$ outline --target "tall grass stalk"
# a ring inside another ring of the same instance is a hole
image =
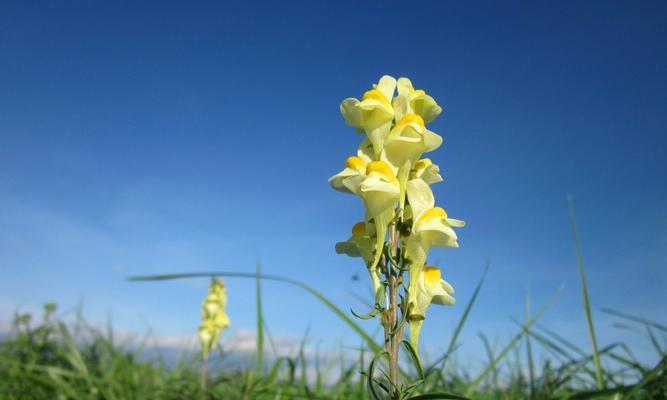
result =
[[[582,294],[583,300],[583,304],[588,326],[588,331],[592,348],[592,354],[595,367],[595,373],[598,389],[602,390],[605,387],[603,373],[593,321],[592,316],[588,291],[584,270],[583,259],[580,244],[579,236],[576,221],[572,196],[568,195],[569,216],[572,228],[573,238],[575,248]]]
[[[256,307],[257,333],[257,356],[256,354],[257,360],[256,371],[257,375],[261,377],[263,370],[263,360],[264,338],[264,326],[262,308],[261,279],[260,270],[261,268],[259,258],[256,264],[256,273],[255,277],[256,285]]]
[[[536,323],[546,311],[555,301],[563,287],[562,285],[551,297],[532,319],[531,319],[524,324],[521,330],[499,353],[494,360],[487,365],[484,369],[469,385],[466,391],[466,396],[472,396],[477,390],[479,385],[486,377],[490,373],[494,370],[496,365],[517,345],[523,336],[529,332],[530,327]]]
[[[525,335],[526,347],[526,353],[528,365],[529,374],[530,390],[530,397],[531,399],[535,398],[535,372],[533,356],[531,342],[530,327],[527,330],[527,335]],[[528,290],[526,290],[525,301],[525,324],[529,321],[531,316],[530,295]]]

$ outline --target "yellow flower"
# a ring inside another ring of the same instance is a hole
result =
[[[366,165],[373,160],[373,151],[372,146],[368,140],[366,140],[358,147],[356,156],[348,157],[345,164],[345,168],[340,172],[329,178],[329,182],[333,189],[343,192],[358,194],[359,186],[365,177]]]
[[[373,268],[372,263],[374,260],[374,252],[376,245],[375,232],[375,228],[373,224],[368,224],[365,220],[355,224],[352,229],[352,234],[348,240],[344,242],[340,242],[336,243],[335,249],[338,254],[345,254],[351,257],[362,257],[366,265],[372,281],[374,293],[378,293],[381,287],[378,268]]]
[[[413,218],[414,220],[410,236],[405,240],[405,256],[410,261],[409,272],[409,290],[412,301],[412,293],[418,293],[421,276],[426,259],[431,247],[435,246],[440,247],[458,247],[457,236],[452,227],[460,227],[464,226],[464,222],[456,219],[448,218],[447,214],[443,208],[439,207],[431,207],[423,209],[413,210]],[[428,207],[427,200],[419,205],[420,208]],[[418,207],[418,203],[410,206],[412,207]],[[427,187],[426,183],[422,183]]]
[[[442,182],[443,179],[439,172],[440,172],[439,166],[435,164],[428,158],[424,158],[419,160],[414,164],[413,169],[410,174],[410,179],[421,179],[430,185],[434,183]]]
[[[365,178],[365,174],[367,161],[360,157],[357,156],[347,157],[345,167],[342,171],[331,177],[328,180],[333,189],[343,192],[358,194],[359,187],[361,183]]]
[[[410,172],[413,166],[422,154],[434,150],[440,146],[442,142],[442,137],[425,128],[424,121],[419,115],[413,114],[406,114],[397,123],[390,133],[385,141],[384,147],[381,157],[389,163],[397,173],[401,189],[400,198],[400,209],[404,208],[406,185]]]
[[[435,201],[433,193],[429,185],[422,179],[413,179],[408,181],[406,185],[408,201],[410,205],[411,214],[413,218],[413,224],[416,219],[419,216],[428,209],[434,207]]]
[[[422,269],[417,277],[417,284],[410,290],[409,295],[411,307],[408,321],[410,330],[410,340],[413,347],[417,350],[420,331],[428,308],[431,303],[443,305],[453,305],[456,301],[454,297],[454,288],[446,281],[441,276],[441,271],[435,267],[428,266]]]
[[[397,86],[398,92],[398,96],[394,99],[393,104],[397,121],[407,114],[416,114],[422,117],[425,123],[429,123],[442,112],[442,109],[431,96],[427,95],[423,90],[415,90],[412,85],[411,81],[407,78],[398,78]]]
[[[370,268],[375,268],[380,260],[388,225],[394,217],[396,206],[399,200],[400,188],[399,182],[388,164],[382,161],[375,161],[367,164],[366,177],[361,184],[359,193],[363,200],[367,211],[367,220],[373,219],[376,231],[376,247],[375,256]]]
[[[396,86],[396,80],[392,77],[385,75],[379,79],[377,86],[363,94],[361,101],[354,98],[348,98],[343,101],[340,106],[340,110],[345,119],[347,124],[354,126],[361,130],[365,131],[374,149],[375,159],[379,159],[382,150],[384,145],[384,141],[391,127],[394,116],[394,110],[391,103]]]
[[[422,154],[437,149],[442,143],[442,137],[431,131],[426,129],[423,118],[416,114],[405,114],[396,124],[387,137],[384,144],[384,158],[397,169],[401,167],[408,161],[408,172]]]
[[[367,265],[373,261],[374,257],[373,253],[375,245],[374,234],[374,225],[362,221],[355,224],[352,229],[352,235],[344,242],[337,242],[335,247],[337,254],[345,254],[351,257],[362,257]]]
[[[198,333],[202,345],[202,349],[205,359],[207,359],[209,352],[217,346],[219,336],[223,330],[230,326],[230,322],[225,310],[227,300],[226,289],[221,279],[216,279],[211,282],[208,293],[202,305],[202,322],[199,328]]]
[[[445,210],[440,207],[432,207],[416,213],[413,207],[413,216],[414,220],[410,236],[406,239],[405,253],[411,262],[411,269],[423,266],[430,248],[434,246],[439,247],[458,247],[457,236],[452,227],[462,227],[465,225],[464,221],[449,218]]]

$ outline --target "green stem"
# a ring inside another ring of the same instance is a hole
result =
[[[207,386],[207,372],[208,354],[206,351],[203,355],[202,366],[201,364],[200,375],[200,386],[202,390],[205,390]]]

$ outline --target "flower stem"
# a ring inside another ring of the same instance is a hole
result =
[[[400,397],[398,378],[399,380],[398,365],[399,348],[401,332],[400,330],[392,334],[391,335],[391,350],[389,351],[390,371],[390,376],[392,383],[392,399],[399,399]],[[389,315],[390,324],[388,325],[390,330],[394,332],[397,321],[397,290],[398,292],[397,278],[393,275],[389,277],[390,303]]]
[[[395,224],[392,224],[389,231],[390,249],[390,256],[393,262],[388,264],[387,273],[387,278],[389,293],[388,323],[385,326],[385,339],[388,346],[387,352],[389,355],[389,365],[391,384],[391,398],[396,400],[400,399],[399,370],[398,365],[400,346],[403,335],[403,329],[397,329],[398,319],[398,293],[400,286],[400,279],[401,272],[398,270],[394,271],[392,265],[397,265],[397,251],[399,239],[399,232]]]
[[[202,390],[205,390],[207,386],[207,372],[208,354],[204,354],[200,370],[200,386]]]

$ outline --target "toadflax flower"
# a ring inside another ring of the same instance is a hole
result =
[[[361,183],[365,178],[366,165],[368,161],[358,156],[347,157],[345,168],[340,172],[328,179],[330,184],[335,190],[343,192],[357,194]]]
[[[426,259],[428,253],[433,246],[442,247],[458,247],[458,238],[452,227],[460,227],[464,226],[465,222],[455,219],[449,218],[445,210],[440,207],[432,207],[416,212],[413,216],[414,220],[410,236],[405,241],[405,257],[409,259],[410,263],[409,270],[409,291],[408,302],[415,304],[418,302],[417,296],[420,292],[420,277],[423,272]],[[420,206],[429,206],[424,203]]]
[[[397,120],[400,120],[405,114],[416,114],[423,118],[425,123],[429,123],[441,113],[442,109],[431,96],[427,95],[424,90],[415,90],[409,78],[399,78],[397,84],[398,95],[393,101],[393,105]]]
[[[373,292],[377,295],[381,287],[379,273],[378,269],[371,266],[374,260],[374,251],[376,246],[375,231],[374,225],[362,221],[355,224],[352,229],[352,235],[347,241],[336,243],[335,249],[338,254],[345,254],[351,257],[362,257],[367,267],[373,286]]]
[[[417,272],[424,264],[427,255],[431,247],[458,247],[458,238],[452,227],[463,227],[465,222],[457,219],[449,218],[445,210],[440,207],[431,207],[417,214],[413,211],[414,221],[412,227],[410,236],[405,240],[405,255],[410,261],[411,280],[413,276],[413,268]]]
[[[417,161],[414,165],[413,169],[410,174],[409,179],[422,179],[426,183],[430,185],[436,183],[444,181],[440,173],[439,166],[435,164],[428,158],[424,158]]]
[[[397,169],[401,167],[408,161],[408,172],[412,166],[422,154],[437,149],[442,143],[442,137],[427,129],[423,119],[418,114],[405,114],[397,123],[387,136],[384,147],[384,158]]]
[[[396,124],[389,134],[385,142],[382,154],[382,158],[390,164],[397,173],[401,190],[400,197],[400,208],[404,209],[404,203],[406,184],[410,171],[419,158],[423,153],[432,151],[438,148],[442,143],[442,137],[431,131],[426,129],[424,121],[418,114],[405,114]]]
[[[408,320],[410,332],[410,340],[413,347],[418,350],[418,341],[421,328],[423,324],[428,306],[432,303],[443,305],[453,305],[456,301],[454,297],[454,288],[446,281],[441,276],[441,272],[437,267],[428,266],[420,270],[416,278],[417,283],[413,289],[414,293],[413,299]]]
[[[213,279],[209,286],[208,293],[202,304],[202,321],[198,331],[199,338],[202,344],[202,350],[205,361],[208,357],[208,354],[217,346],[219,337],[222,331],[230,326],[230,321],[225,311],[227,300],[226,287],[221,279]]]
[[[398,180],[388,165],[382,161],[375,161],[368,164],[366,172],[366,177],[360,186],[360,194],[366,207],[368,220],[373,219],[375,225],[376,235],[376,247],[375,256],[370,268],[374,268],[377,266],[381,256],[388,225],[394,216],[400,193],[400,188]]]
[[[377,85],[372,89],[364,93],[361,101],[354,98],[348,98],[343,101],[340,106],[340,110],[344,117],[348,125],[354,126],[361,130],[365,131],[369,139],[373,146],[376,159],[378,159],[383,147],[385,139],[391,128],[394,115],[394,110],[391,103],[396,86],[396,79],[386,75],[379,80]]]

